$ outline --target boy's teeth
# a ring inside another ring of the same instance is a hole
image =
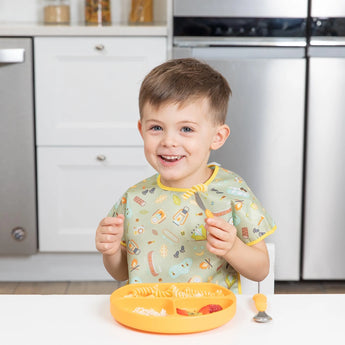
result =
[[[171,160],[169,161],[177,160],[181,158],[181,156],[164,156],[162,155],[161,157],[166,160]]]

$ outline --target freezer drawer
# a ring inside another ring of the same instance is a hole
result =
[[[344,158],[345,146],[344,132],[345,126],[345,118],[344,114],[345,104],[344,92],[345,88],[345,48],[327,48],[327,54],[333,57],[322,56],[323,49],[314,48],[310,53],[309,91],[306,178],[304,254],[303,261],[303,279],[345,279],[345,258],[344,245],[345,241],[344,220],[344,208],[343,201],[345,193],[345,162]]]

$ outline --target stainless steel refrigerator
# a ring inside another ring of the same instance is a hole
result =
[[[211,0],[202,2],[190,0],[174,0],[174,24],[173,53],[174,57],[194,57],[205,61],[222,73],[228,80],[233,92],[229,104],[228,123],[232,132],[225,146],[212,154],[211,159],[242,176],[277,223],[277,231],[266,240],[275,244],[275,279],[280,280],[300,280],[302,210],[305,101],[306,61],[306,36],[307,0],[299,1],[280,1],[278,7],[275,0],[262,2],[227,0]]]
[[[0,38],[0,255],[19,254],[31,254],[37,251],[36,177],[35,160],[34,115],[33,82],[32,38]]]
[[[345,239],[345,207],[343,203],[345,195],[345,34],[345,0],[311,0],[311,36],[308,51],[309,70],[308,87],[308,102],[307,125],[305,209],[303,259],[303,279],[345,279],[345,251],[344,247]]]

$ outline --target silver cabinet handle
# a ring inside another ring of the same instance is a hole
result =
[[[103,51],[105,47],[104,46],[103,44],[99,44],[95,46],[95,49],[99,51]]]
[[[24,57],[25,49],[17,48],[15,49],[0,49],[0,63],[23,63],[24,61]]]
[[[101,154],[97,155],[96,159],[99,161],[105,161],[106,160],[106,156]]]

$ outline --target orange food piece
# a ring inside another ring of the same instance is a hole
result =
[[[206,217],[209,218],[213,218],[214,216],[212,212],[208,209],[206,209],[205,212]]]
[[[185,316],[191,316],[200,315],[200,312],[194,312],[183,309],[177,308],[176,309],[177,314]]]
[[[206,305],[199,310],[199,313],[204,314],[208,314],[219,311],[223,309],[220,305],[216,304],[210,304]]]
[[[223,309],[219,304],[209,304],[204,306],[198,311],[193,311],[177,308],[176,309],[177,314],[185,316],[191,316],[204,315],[219,311]]]

